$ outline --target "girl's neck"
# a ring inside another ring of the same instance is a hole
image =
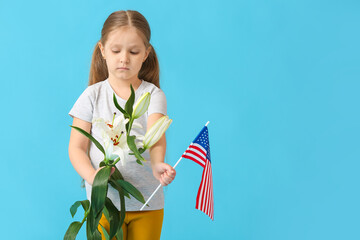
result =
[[[108,80],[111,85],[115,91],[116,92],[130,91],[130,83],[135,91],[140,86],[142,81],[137,77],[137,76],[132,79],[123,80],[121,79],[117,79],[110,76],[109,76]]]

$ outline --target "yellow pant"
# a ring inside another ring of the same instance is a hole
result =
[[[163,208],[159,210],[145,211],[134,211],[126,212],[125,217],[124,223],[122,227],[123,231],[123,240],[160,240],[163,218],[163,213],[164,215]],[[99,226],[101,225],[109,232],[110,227],[109,223],[103,214],[99,222],[98,230],[99,230],[102,236],[102,240],[105,240],[105,236],[103,235],[102,228]],[[116,240],[115,236],[112,240]]]

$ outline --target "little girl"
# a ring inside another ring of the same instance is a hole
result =
[[[144,92],[150,92],[151,98],[147,112],[134,121],[144,126],[141,128],[133,128],[134,133],[142,135],[160,118],[167,114],[166,96],[159,86],[159,65],[155,51],[149,42],[151,33],[148,22],[138,11],[118,11],[111,14],[104,23],[101,33],[101,38],[95,47],[91,64],[89,85],[80,96],[69,113],[73,120],[73,125],[81,128],[90,133],[101,143],[101,130],[92,123],[93,119],[102,118],[112,121],[114,115],[122,114],[115,106],[113,102],[113,94],[115,93],[118,103],[124,108],[125,104],[131,93],[130,88],[131,83],[135,91],[135,102]],[[147,200],[159,183],[165,186],[174,180],[176,173],[172,167],[164,162],[166,147],[165,133],[158,142],[142,154],[145,159],[150,160],[145,162],[143,166],[138,164],[134,156],[130,155],[123,165],[120,160],[116,165],[126,180],[133,184],[143,195]],[[163,218],[164,196],[162,188],[152,199],[148,207],[141,211],[142,204],[134,198],[126,198],[126,215],[123,227],[124,240],[151,240],[160,239]],[[76,130],[72,128],[69,145],[69,158],[75,169],[85,181],[87,197],[90,201],[93,180],[99,169],[99,164],[103,159],[103,155],[91,141]],[[108,196],[120,211],[120,200],[116,190],[109,186]],[[109,224],[103,214],[99,222],[109,232]],[[106,239],[99,224],[98,228],[102,235],[102,239]]]

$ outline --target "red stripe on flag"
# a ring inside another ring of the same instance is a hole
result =
[[[199,210],[201,210],[201,205],[202,207],[201,203],[203,198],[203,192],[202,192],[204,181],[203,182],[205,171],[205,169],[204,169],[202,174],[202,178],[198,192],[197,197],[196,203],[196,207],[195,208]]]
[[[183,153],[182,157],[185,158],[189,159],[197,163],[201,166],[204,167],[204,163],[203,163],[192,157],[188,155],[184,155]]]
[[[201,148],[193,144],[188,147],[193,148],[199,151],[205,156],[206,156],[206,152]]]
[[[211,219],[214,220],[214,203],[213,188],[213,182],[212,169],[210,165],[210,170],[211,186]]]
[[[209,216],[213,221],[213,188],[212,175],[212,171],[211,164],[209,164],[209,171],[208,169],[209,173]]]
[[[206,214],[207,214],[207,193],[208,187],[207,189],[208,181],[208,175],[207,168],[208,164],[206,164],[204,171],[205,173],[203,181],[205,182],[204,185],[203,191],[204,195],[203,193],[202,207],[202,211]]]
[[[211,164],[207,164],[206,169],[207,173],[206,186],[206,199],[205,197],[206,203],[205,207],[206,211],[206,213],[209,217],[210,205],[209,201],[210,197],[210,186],[211,180],[208,178],[210,177],[209,174],[209,165]]]
[[[208,160],[203,171],[202,180],[199,189],[197,197],[196,205],[196,209],[202,211],[207,215],[213,220],[213,210],[214,212],[213,203],[213,194],[212,173],[211,164]]]
[[[185,152],[196,156],[197,157],[201,159],[205,162],[206,160],[206,155],[200,155],[197,153],[189,149],[190,150],[186,150]]]

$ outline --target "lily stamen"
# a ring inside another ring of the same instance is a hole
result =
[[[114,121],[116,113],[115,111],[114,113],[112,123],[113,126],[114,122]]]
[[[115,146],[119,144],[119,141],[124,132],[125,131],[121,131],[121,132],[120,136],[116,135],[115,137],[117,137],[115,139],[111,138],[111,139],[114,143],[114,147]]]
[[[113,119],[112,118],[112,123],[110,124],[111,123],[106,124],[111,128],[113,128],[115,116],[116,114],[116,112],[114,112]]]

